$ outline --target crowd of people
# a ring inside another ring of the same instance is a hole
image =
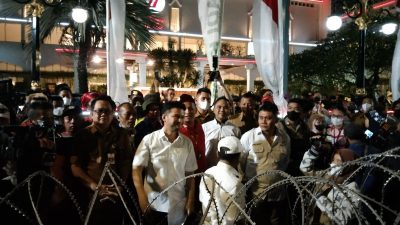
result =
[[[18,184],[35,172],[43,170],[64,183],[76,196],[83,210],[87,210],[91,197],[98,190],[98,199],[93,207],[90,224],[124,224],[127,220],[119,194],[123,187],[129,189],[134,195],[139,212],[136,216],[146,224],[196,224],[203,213],[207,214],[204,224],[244,224],[246,219],[243,215],[244,210],[256,224],[283,224],[296,223],[296,202],[299,196],[293,186],[273,186],[289,176],[297,177],[305,175],[327,177],[328,183],[316,185],[316,209],[309,221],[313,224],[351,224],[357,219],[354,212],[356,207],[363,212],[364,220],[374,224],[376,216],[359,201],[358,192],[379,203],[385,178],[375,171],[355,174],[356,166],[340,166],[369,155],[382,153],[400,145],[400,100],[390,104],[387,100],[366,96],[351,98],[339,95],[327,98],[319,93],[308,93],[300,97],[287,99],[287,112],[279,112],[273,100],[273,92],[267,88],[257,93],[247,92],[236,98],[221,96],[211,103],[211,90],[205,87],[200,88],[194,96],[187,94],[176,96],[172,87],[163,94],[157,92],[144,95],[138,90],[131,91],[130,102],[116,104],[111,97],[94,92],[86,93],[78,99],[74,98],[68,85],[58,85],[56,95],[48,95],[38,92],[27,94],[24,107],[17,108],[0,103],[0,161],[1,175],[0,196],[4,197]],[[79,219],[72,216],[73,206],[68,202],[67,195],[56,185],[47,184],[45,205],[40,212],[49,224],[76,224]],[[115,185],[111,176],[103,176],[105,167],[111,169],[126,185]],[[394,196],[386,205],[395,211],[400,209]],[[353,191],[353,195],[346,195],[337,190],[339,186],[345,186]],[[399,163],[388,161],[395,171]],[[202,176],[190,176],[198,173],[206,173]],[[243,190],[244,184],[248,184],[248,190]],[[131,202],[129,207],[134,208],[135,204]]]

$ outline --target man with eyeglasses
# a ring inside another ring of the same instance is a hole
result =
[[[76,142],[75,140],[76,151],[71,157],[71,169],[74,176],[79,179],[86,188],[89,197],[93,194],[96,189],[99,189],[99,201],[95,204],[93,214],[90,221],[91,224],[121,224],[122,220],[121,205],[117,196],[116,188],[107,175],[100,186],[98,183],[107,162],[110,162],[110,169],[116,172],[123,181],[126,181],[131,171],[131,164],[133,156],[133,152],[130,146],[128,134],[125,130],[117,126],[112,125],[116,106],[113,100],[108,96],[101,96],[92,100],[90,105],[91,109],[92,124],[84,129],[76,135]]]

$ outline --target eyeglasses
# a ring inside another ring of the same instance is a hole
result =
[[[111,111],[110,109],[100,108],[92,111],[99,115],[104,114],[108,115],[109,113],[110,115]]]

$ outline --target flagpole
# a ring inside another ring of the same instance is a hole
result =
[[[283,20],[284,18],[283,27],[283,77],[283,96],[287,96],[288,94],[288,68],[289,48],[289,28],[290,30],[289,23],[289,17],[290,19],[289,10],[289,1],[280,1],[282,2]]]
[[[110,85],[110,47],[110,3],[109,1],[111,0],[106,0],[106,59],[107,69],[106,73],[107,78],[106,82],[107,90],[107,95],[110,95],[111,92],[110,91],[111,86]]]

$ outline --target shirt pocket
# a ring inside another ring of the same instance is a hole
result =
[[[252,146],[254,161],[254,163],[258,163],[262,158],[264,154],[265,149],[264,148],[262,145],[254,145]]]
[[[180,171],[185,171],[185,166],[187,158],[188,150],[184,148],[175,148],[171,151],[170,156],[171,162],[175,168],[176,169]]]

